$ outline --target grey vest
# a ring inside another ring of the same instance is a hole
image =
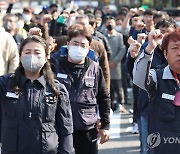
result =
[[[78,88],[74,88],[73,84],[69,76],[69,75],[66,77],[68,78],[59,77],[58,79],[65,85],[69,93],[73,116],[73,122],[75,131],[76,130],[88,130],[95,127],[95,126],[97,119],[97,102],[96,98],[98,91],[99,68],[99,65],[96,63],[92,61],[91,61],[85,73],[79,80],[80,80]],[[68,74],[63,68],[64,67],[60,67],[57,76],[58,77],[58,74]]]

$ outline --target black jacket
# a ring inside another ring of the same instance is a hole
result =
[[[33,82],[22,75],[19,83],[22,88],[22,93],[18,95],[14,93],[10,87],[10,81],[12,80],[13,74],[0,77],[0,94],[1,120],[1,132],[2,154],[67,154],[73,154],[72,135],[73,130],[72,121],[72,116],[68,93],[65,87],[57,81],[55,81],[57,86],[60,91],[60,96],[55,96],[50,87],[45,80],[44,76],[42,76]]]

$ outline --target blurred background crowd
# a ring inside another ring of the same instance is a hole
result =
[[[9,0],[7,1],[0,1],[0,22],[1,28],[10,34],[15,40],[16,44],[12,44],[15,42],[9,42],[10,46],[15,45],[18,49],[22,41],[30,35],[36,34],[41,36],[46,39],[49,44],[51,55],[51,57],[58,57],[62,52],[63,48],[67,43],[67,32],[70,25],[77,24],[81,24],[87,26],[94,40],[91,44],[91,48],[95,53],[96,59],[102,68],[106,83],[111,96],[111,107],[112,111],[126,112],[127,105],[133,105],[133,126],[129,131],[132,133],[138,133],[143,134],[140,138],[142,148],[141,151],[148,146],[143,144],[148,134],[148,109],[147,96],[143,92],[139,92],[139,88],[132,84],[132,70],[135,59],[129,54],[129,50],[143,48],[148,44],[147,36],[152,29],[159,29],[164,34],[180,26],[180,9],[178,9],[180,2],[179,0],[115,0],[79,1],[60,0],[52,1],[14,0]],[[15,51],[11,51],[15,54],[11,59],[7,59],[7,62],[11,61],[13,66],[11,70],[0,71],[0,75],[4,75],[8,73],[13,72],[18,64],[18,58],[16,58],[19,54]],[[166,64],[166,60],[164,59],[161,50],[160,46],[157,52],[156,62],[154,62],[154,67],[162,64]],[[130,87],[133,91],[133,102],[130,101],[128,93]],[[2,39],[4,39],[4,35],[1,35]]]

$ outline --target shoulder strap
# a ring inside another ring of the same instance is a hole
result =
[[[155,69],[157,78],[157,83],[161,82],[160,81],[159,79],[162,79],[163,74],[164,70],[165,69]]]
[[[149,92],[151,100],[154,100],[156,98],[157,94],[157,91],[159,94],[160,88],[159,86],[163,75],[164,69],[155,69],[156,73],[157,81],[157,90],[155,91],[151,91]],[[153,96],[155,97],[152,97]]]

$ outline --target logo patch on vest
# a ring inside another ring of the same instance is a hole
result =
[[[162,98],[173,101],[175,97],[174,95],[167,94],[163,93],[162,96]]]
[[[68,75],[66,74],[58,73],[57,76],[59,78],[67,79]]]
[[[7,92],[6,96],[12,98],[19,98],[19,95],[15,93],[9,92]]]

